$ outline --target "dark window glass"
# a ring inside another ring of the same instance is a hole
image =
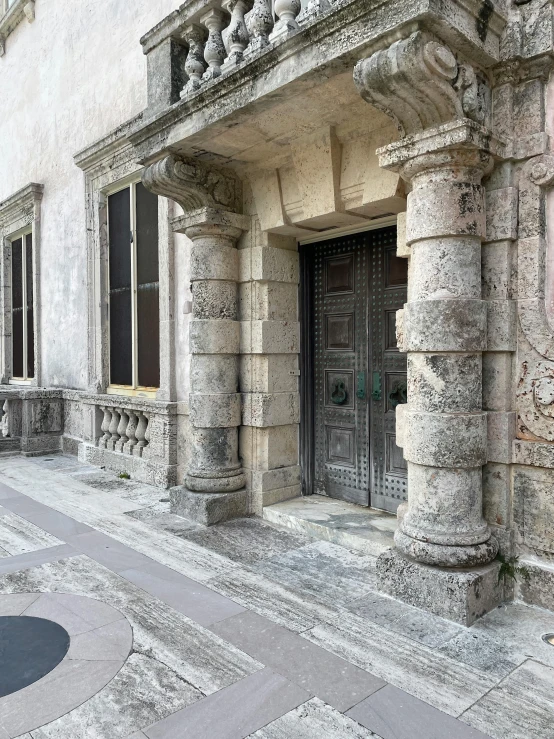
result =
[[[144,187],[141,182],[136,187],[136,226],[137,242],[136,247],[137,269],[137,321],[138,359],[138,385],[145,387],[159,387],[160,372],[159,359],[159,270],[158,247],[158,198]]]
[[[110,350],[110,380],[112,384],[125,385],[132,385],[132,297],[131,274],[131,228],[130,205],[130,190],[128,188],[108,197],[109,238]]]
[[[22,258],[23,254],[22,239],[20,238],[12,242],[12,372],[14,377],[22,378],[24,375],[24,367],[23,348],[24,344],[23,327],[23,265]]]
[[[34,378],[34,303],[33,280],[33,261],[32,234],[27,234],[25,238],[26,258],[26,284],[27,288],[26,292],[27,302],[27,378]]]

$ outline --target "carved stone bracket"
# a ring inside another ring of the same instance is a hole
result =
[[[193,159],[181,158],[171,154],[146,167],[143,172],[142,179],[145,187],[158,195],[164,196],[174,200],[187,212],[204,208],[239,212],[241,207],[241,183],[233,174],[206,167]]]
[[[547,220],[547,206],[548,190],[554,183],[554,156],[543,155],[529,160],[520,170],[519,238],[518,247],[518,310],[520,334],[518,350],[519,379],[517,389],[518,437],[554,441],[554,329],[547,314],[547,299],[550,303],[554,297],[547,282],[550,235]]]
[[[354,80],[363,98],[393,118],[405,137],[456,119],[469,118],[479,123],[484,123],[488,113],[490,93],[483,79],[468,65],[459,64],[455,56],[448,48],[421,31],[417,31],[408,38],[396,42],[386,49],[375,53],[370,58],[359,61],[354,70]]]

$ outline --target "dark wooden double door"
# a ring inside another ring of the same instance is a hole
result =
[[[395,437],[395,408],[406,401],[406,355],[399,353],[396,340],[396,312],[407,300],[407,260],[396,257],[396,227],[388,227],[347,236],[303,247],[305,299],[303,320],[305,361],[304,393],[310,396],[304,404],[304,434],[311,438],[302,447],[312,458],[304,461],[306,491],[394,512],[407,497],[406,464]]]

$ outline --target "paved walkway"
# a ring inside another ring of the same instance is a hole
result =
[[[253,519],[244,519],[206,530],[171,514],[163,492],[79,464],[73,457],[30,458],[8,457],[0,460],[0,616],[15,613],[5,594],[67,593],[40,601],[72,635],[86,634],[86,648],[113,665],[114,638],[107,626],[92,620],[101,603],[131,624],[134,644],[122,666],[103,688],[90,680],[74,680],[74,689],[64,690],[64,713],[59,714],[57,681],[47,675],[33,686],[0,699],[0,739],[15,738],[14,695],[29,727],[20,739],[228,739],[251,736],[260,739],[479,739],[554,739],[554,648],[542,642],[541,635],[554,631],[554,615],[519,603],[498,609],[468,629],[429,615],[377,593],[374,557]],[[18,614],[25,610],[36,597],[19,595]],[[65,664],[71,663],[73,642]],[[79,606],[68,606],[70,595]]]

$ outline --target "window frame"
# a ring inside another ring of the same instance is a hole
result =
[[[125,124],[74,156],[75,163],[84,172],[86,215],[88,306],[88,372],[87,384],[90,393],[153,398],[160,401],[173,402],[176,398],[176,370],[173,358],[175,354],[175,240],[171,222],[176,214],[172,201],[158,196],[159,317],[160,335],[160,386],[157,391],[129,390],[124,387],[110,388],[109,335],[109,307],[108,303],[109,283],[109,259],[107,221],[108,195],[125,187],[141,178],[143,168],[137,159],[136,151],[127,138],[129,124]]]
[[[32,227],[25,227],[7,237],[10,244],[10,312],[12,318],[11,341],[10,353],[11,357],[11,375],[8,380],[8,384],[19,385],[33,385],[34,377],[28,377],[28,322],[27,299],[27,270],[26,247],[26,237],[31,234],[32,250],[33,276],[33,284],[35,271],[34,242],[33,231]],[[14,243],[20,239],[22,240],[22,320],[23,342],[23,361],[24,377],[17,377],[13,375],[13,358],[14,354],[13,347],[13,254]],[[35,294],[33,289],[33,324],[35,323],[34,317],[36,309]],[[35,359],[33,376],[36,374],[36,361]]]
[[[136,187],[141,181],[140,173],[136,173],[120,182],[115,183],[102,191],[106,201],[106,225],[108,256],[109,265],[109,210],[108,203],[109,197],[125,190],[130,189],[129,205],[130,209],[130,219],[132,239],[131,248],[131,333],[132,355],[132,385],[122,385],[114,383],[109,380],[106,390],[106,394],[129,395],[139,395],[143,397],[156,397],[160,387],[142,386],[138,384],[138,305],[137,268],[137,224],[136,201]],[[107,295],[108,309],[107,334],[108,352],[110,345],[110,287],[108,274],[108,290]],[[160,229],[158,216],[158,259],[160,247]],[[107,370],[110,374],[111,367]]]
[[[31,183],[0,203],[0,244],[1,252],[0,275],[0,303],[2,307],[0,318],[0,345],[1,383],[20,386],[40,386],[41,382],[40,324],[41,317],[40,272],[41,204],[43,193],[43,184]],[[13,378],[12,309],[12,242],[29,233],[32,235],[33,295],[34,368],[34,378]]]

